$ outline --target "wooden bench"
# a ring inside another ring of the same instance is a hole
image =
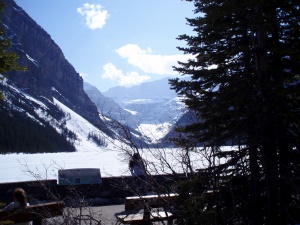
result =
[[[115,214],[117,221],[121,224],[150,224],[157,221],[168,221],[168,225],[173,224],[173,220],[179,218],[179,215],[175,212],[170,209],[175,207],[178,198],[178,194],[161,194],[159,195],[135,196],[131,197],[127,197],[125,203],[125,211]]]
[[[23,209],[17,209],[5,211],[0,211],[0,224],[12,224],[33,221],[33,225],[40,225],[42,224],[42,220],[46,218],[50,218],[63,215],[63,211],[64,205],[62,201],[58,201],[60,202],[54,202],[41,204],[31,205]]]

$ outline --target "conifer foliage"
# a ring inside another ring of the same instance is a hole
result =
[[[195,56],[187,62],[180,62],[175,70],[190,78],[183,80],[176,79],[170,80],[171,87],[181,96],[189,109],[194,111],[198,118],[197,122],[177,129],[188,139],[190,149],[206,155],[209,162],[207,167],[196,175],[192,184],[188,182],[182,186],[182,194],[195,193],[192,198],[185,198],[185,204],[189,205],[191,210],[183,211],[183,224],[292,224],[300,223],[299,200],[299,180],[300,160],[299,155],[300,97],[300,2],[295,0],[280,1],[268,0],[190,0],[195,4],[195,18],[186,19],[189,26],[193,27],[193,35],[182,35],[177,39],[186,41],[188,47],[178,47],[182,52]],[[220,147],[229,144],[238,146],[236,150],[223,152]],[[189,143],[202,143],[205,148],[191,148]]]
[[[3,76],[8,72],[14,70],[25,70],[25,68],[21,67],[17,62],[18,57],[17,54],[11,51],[10,50],[11,43],[9,39],[4,36],[4,30],[2,26],[1,19],[0,17],[0,80],[1,82],[4,78]],[[0,0],[0,16],[1,16],[5,7],[5,5],[2,0]],[[0,98],[2,98],[3,97],[1,91],[0,94]]]

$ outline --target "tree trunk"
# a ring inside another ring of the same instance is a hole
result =
[[[277,150],[275,142],[276,135],[274,135],[275,130],[274,123],[275,123],[272,99],[273,97],[271,94],[271,86],[272,74],[270,74],[267,53],[266,32],[264,26],[264,13],[262,7],[258,1],[254,7],[255,11],[256,27],[256,38],[257,42],[256,57],[256,66],[257,74],[260,80],[261,98],[262,109],[261,110],[261,129],[262,147],[263,163],[265,175],[266,183],[266,198],[267,203],[266,214],[266,218],[265,225],[273,225],[278,223],[278,173]]]
[[[251,222],[250,220],[251,225],[263,224],[261,209],[261,205],[260,196],[261,191],[260,178],[258,160],[258,156],[257,154],[258,148],[254,146],[250,146],[249,149],[249,159],[250,163],[251,179],[251,197],[250,202],[251,200],[250,211],[251,209],[250,218]]]

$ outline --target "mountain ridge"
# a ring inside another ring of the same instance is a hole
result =
[[[13,110],[17,110],[25,119],[31,118],[32,122],[40,125],[49,131],[51,126],[58,132],[58,140],[62,136],[78,150],[84,148],[79,144],[83,142],[88,145],[98,143],[100,149],[106,145],[102,138],[118,141],[140,147],[159,142],[176,122],[184,110],[175,92],[169,89],[168,78],[163,79],[128,88],[115,87],[102,94],[97,88],[85,83],[80,75],[64,56],[63,52],[46,31],[40,26],[21,8],[14,1],[4,0],[7,5],[2,18],[2,23],[5,29],[5,34],[11,41],[12,45],[11,50],[17,53],[19,57],[18,61],[21,66],[27,67],[27,71],[12,71],[8,73],[8,78],[1,85],[6,97],[5,104],[0,103],[0,111],[9,113]],[[80,133],[80,129],[73,130],[75,126],[69,126],[67,121],[72,121],[71,114],[77,118],[77,114],[87,121],[81,124],[89,123],[93,126],[87,132]],[[118,93],[117,102],[109,93]],[[10,142],[23,141],[21,137],[17,141],[14,136]],[[125,140],[129,133],[132,140]],[[36,140],[30,140],[34,144]],[[43,137],[36,136],[34,139]]]
[[[117,120],[124,124],[128,125],[145,136],[153,143],[153,142],[157,143],[168,133],[184,113],[186,109],[174,91],[170,89],[169,83],[169,78],[163,78],[163,79],[147,82],[131,87],[121,87],[121,86],[110,88],[109,91],[101,93],[96,87],[91,88],[92,85],[87,83],[83,86],[85,91],[98,107],[99,113],[100,111],[107,116],[114,115]]]
[[[28,69],[25,71],[12,71],[7,73],[8,79],[2,76],[3,80],[0,84],[4,97],[0,102],[0,111],[2,115],[0,119],[1,126],[0,153],[23,152],[27,153],[48,152],[75,151],[82,149],[81,142],[88,140],[85,144],[92,143],[100,149],[105,147],[105,143],[101,142],[101,137],[113,138],[117,135],[116,132],[107,127],[106,123],[100,117],[97,108],[84,91],[83,88],[83,80],[66,58],[57,44],[52,40],[50,35],[44,30],[21,8],[13,1],[7,0],[3,0],[6,5],[1,21],[5,32],[5,37],[9,38],[12,44],[10,50],[14,52],[19,56],[18,63],[22,66]],[[86,120],[85,123],[89,123],[93,126],[88,133],[80,133],[80,129],[74,130],[74,126],[69,126],[67,121],[72,121],[71,115],[69,111],[63,111],[59,105],[63,105],[74,113],[73,116],[79,115]]]
[[[12,50],[17,53],[19,57],[18,61],[21,66],[25,66],[28,70],[24,71],[13,71],[8,73],[10,80],[19,88],[24,90],[36,98],[44,97],[53,102],[53,97],[57,98],[70,108],[87,119],[89,121],[105,132],[110,133],[104,122],[100,118],[96,107],[83,90],[83,80],[73,67],[64,56],[63,52],[56,43],[52,40],[50,35],[41,27],[21,8],[13,1],[4,0],[6,5],[2,21],[5,28],[6,36],[10,37],[12,44]]]

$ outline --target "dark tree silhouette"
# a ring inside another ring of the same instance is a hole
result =
[[[186,41],[188,47],[179,47],[184,53],[194,55],[188,62],[180,62],[175,70],[190,77],[184,80],[174,79],[169,81],[172,87],[183,99],[188,108],[194,111],[198,118],[197,122],[177,129],[185,135],[186,143],[202,143],[204,148],[199,149],[190,144],[191,151],[208,151],[211,160],[207,168],[202,171],[208,179],[205,184],[214,191],[212,195],[195,195],[194,198],[199,198],[193,206],[193,210],[187,213],[189,224],[198,224],[200,218],[206,224],[283,224],[299,222],[300,218],[297,211],[299,188],[299,180],[296,176],[299,172],[299,110],[300,38],[300,1],[252,1],[194,0],[196,18],[187,19],[189,25],[194,28],[194,35],[180,35],[178,39]],[[224,152],[219,147],[226,144],[238,145],[237,150]]]

